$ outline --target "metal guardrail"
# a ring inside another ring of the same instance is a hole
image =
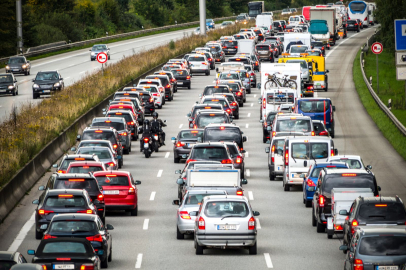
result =
[[[376,33],[370,37],[365,44],[365,45],[360,54],[360,65],[363,78],[366,85],[370,93],[374,99],[377,104],[381,109],[391,120],[396,126],[403,135],[406,136],[406,128],[396,117],[381,100],[372,87],[368,81],[368,80],[365,74],[363,66],[363,58],[365,50],[369,50],[368,49],[370,45],[369,43],[373,40],[373,37],[378,33]]]
[[[88,44],[101,43],[109,40],[126,37],[139,35],[152,32],[171,29],[173,28],[189,26],[195,25],[200,23],[199,21],[190,22],[186,23],[171,25],[160,27],[147,29],[124,33],[103,37],[88,40],[80,41],[76,42],[44,49],[26,53],[22,54],[26,57],[34,56],[38,55],[70,48],[83,46]],[[214,21],[230,20],[236,18],[236,16],[230,16],[232,17],[227,17],[215,18]],[[11,56],[10,57],[0,58],[0,62],[6,62]]]

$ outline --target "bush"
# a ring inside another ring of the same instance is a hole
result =
[[[172,39],[169,44],[169,48],[170,50],[174,50],[175,48],[175,43]]]
[[[39,44],[45,44],[54,42],[67,40],[67,38],[60,29],[57,28],[49,25],[45,24],[42,23],[34,27],[34,29],[36,32],[36,37]]]

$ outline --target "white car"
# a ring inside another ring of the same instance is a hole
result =
[[[200,35],[200,27],[197,27],[194,32],[194,35]],[[206,33],[211,30],[209,28],[207,25],[206,27]]]
[[[194,55],[190,55],[188,59],[190,66],[190,72],[191,74],[196,73],[205,73],[206,77],[210,75],[210,64],[206,58],[205,55],[199,54],[192,54]]]
[[[161,109],[165,102],[164,101],[164,93],[161,93],[158,88],[157,86],[153,85],[143,85],[144,90],[150,92],[154,99],[155,103],[156,106],[160,109]]]
[[[305,45],[292,45],[289,50],[289,54],[292,56],[300,56],[300,54],[305,53],[309,48],[309,46]]]
[[[331,157],[327,160],[328,162],[333,161],[339,161],[347,163],[350,169],[364,169],[370,171],[372,170],[372,166],[371,165],[367,165],[365,166],[360,156],[356,155],[338,155],[336,156]]]

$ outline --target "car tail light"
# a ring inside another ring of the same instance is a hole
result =
[[[56,258],[57,261],[69,261],[72,259],[70,258]]]
[[[113,144],[113,149],[117,149],[118,147],[118,145],[117,144]]]
[[[214,59],[210,58],[207,60],[211,62],[211,61]]]
[[[289,151],[287,148],[285,151],[285,166],[288,166],[289,164]]]
[[[203,65],[207,65],[207,63],[203,62],[202,63]]]
[[[334,149],[331,149],[331,156],[334,156]],[[324,130],[324,132],[325,132],[325,131]],[[327,135],[327,134],[326,133],[326,135]]]
[[[44,234],[43,238],[44,240],[47,239],[56,238],[58,237],[47,234]]]
[[[241,164],[242,162],[242,157],[241,156],[237,156],[236,162],[237,164]]]
[[[115,163],[114,162],[111,162],[107,163],[107,167],[108,166],[114,167],[115,165]]]
[[[263,103],[262,101],[263,107],[264,110],[266,107],[266,98],[263,98]]]
[[[174,82],[176,80],[173,78],[172,77],[171,82]]]
[[[87,237],[85,238],[89,241],[99,242],[103,242],[103,238],[102,238],[101,234],[98,234],[93,236]]]
[[[38,212],[39,215],[47,215],[51,213],[54,213],[54,211],[49,210],[39,209]]]
[[[90,264],[82,264],[80,270],[94,270],[94,265]]]
[[[176,145],[176,147],[183,147],[185,144],[186,143],[178,142]]]
[[[319,136],[327,136],[328,134],[328,132],[327,131],[323,131],[319,133]],[[332,157],[334,155],[334,151],[332,149]]]
[[[198,229],[201,230],[205,230],[205,221],[203,217],[200,217],[198,221]]]
[[[63,174],[67,172],[64,170],[58,170],[58,173],[62,173]]]
[[[235,46],[233,47],[237,49],[238,47],[239,46]]]
[[[132,187],[130,187],[128,191],[128,194],[135,194],[135,189]]]
[[[48,270],[47,269],[46,265],[42,265],[42,269],[44,270]]]
[[[234,162],[230,159],[225,159],[220,162],[223,164],[231,164]]]
[[[325,201],[325,197],[324,196],[320,196],[319,199],[319,205],[320,207],[324,207]]]
[[[336,225],[334,226],[335,230],[343,230],[343,227],[340,225]]]
[[[120,134],[123,136],[127,136],[128,135],[127,132],[124,132]]]
[[[358,175],[354,173],[353,173],[345,173],[341,175],[344,177],[354,177]]]
[[[85,210],[78,210],[77,213],[78,213],[93,214],[93,210],[89,209]]]
[[[188,159],[186,163],[192,162],[193,161],[197,161],[193,159],[189,159],[189,161]]]
[[[152,96],[149,100],[149,101],[151,104],[154,100]]]
[[[63,198],[71,198],[74,196],[70,194],[61,194],[59,195],[58,196],[58,197]]]
[[[235,106],[237,106],[237,104],[238,103],[234,102],[230,105]]]
[[[166,88],[170,88],[170,84],[168,84],[164,87]]]
[[[363,265],[363,261],[360,259],[355,259],[354,261],[353,270],[362,270],[364,269]]]
[[[102,133],[104,131],[98,130],[96,130],[95,133]]]
[[[306,185],[310,187],[314,187],[317,185],[310,179],[308,179],[306,183],[308,184]]]
[[[272,137],[274,137],[276,135],[276,131],[273,131],[272,133]]]
[[[255,218],[253,217],[251,217],[248,222],[248,229],[250,230],[254,230],[255,228]]]
[[[358,226],[358,221],[357,220],[353,220],[351,224],[353,225],[351,226],[355,226],[353,227]]]
[[[103,194],[99,194],[97,198],[99,201],[104,201],[104,195]]]
[[[231,109],[228,109],[225,111],[229,114],[231,114],[232,113]]]
[[[308,85],[307,90],[313,90],[313,86],[309,86]]]
[[[367,21],[367,17],[365,17],[364,21]]]
[[[243,191],[241,190],[237,190],[236,195],[243,196]]]
[[[134,122],[132,121],[127,123],[129,125],[134,125]]]
[[[147,143],[149,142],[149,138],[144,138],[144,142]]]
[[[315,136],[315,132],[313,130],[311,133],[311,136]]]
[[[179,215],[182,219],[191,219],[191,217],[190,217],[188,212],[186,211],[181,211],[180,210]]]
[[[237,92],[236,94],[237,96],[241,96],[243,94],[241,92]]]
[[[190,76],[187,76],[186,79],[189,80],[190,80]]]

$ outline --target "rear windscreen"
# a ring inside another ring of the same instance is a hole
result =
[[[241,59],[235,59],[231,58],[227,61],[232,62],[241,62],[245,64],[249,64],[249,60],[247,59],[239,58]]]
[[[106,142],[102,142],[102,140],[99,144],[97,141],[92,141],[94,142],[81,142],[78,147],[78,148],[82,147],[91,146],[91,147],[95,146],[108,147],[110,148],[110,144]]]
[[[329,110],[330,108],[330,101],[328,100],[302,100],[300,101],[299,102],[299,108],[302,112],[307,113],[324,113],[324,112]]]
[[[187,195],[184,202],[185,205],[198,205],[202,202],[203,198],[207,196],[218,195],[224,195],[222,194],[216,193],[218,194],[203,193],[205,194],[187,194]]]
[[[77,242],[70,242],[64,241],[62,242],[56,242],[46,243],[42,251],[42,253],[59,253],[63,254],[66,253],[87,254],[86,248],[83,243]]]
[[[233,92],[238,91],[239,91],[239,85],[237,84],[227,84],[229,87]]]
[[[228,47],[233,46],[237,46],[238,42],[236,41],[226,41],[225,40],[224,45]]]
[[[123,114],[121,113],[117,114],[113,112],[114,113],[110,113],[105,116],[112,117],[120,117],[124,118],[127,123],[133,121],[132,117],[128,114]]]
[[[78,161],[79,160],[69,159],[64,159],[64,160],[61,165],[59,169],[60,170],[65,170],[70,166],[68,165],[72,162]],[[94,161],[94,159],[91,159],[91,161]]]
[[[278,140],[273,140],[272,147],[273,150],[274,148],[274,153],[278,153],[278,150],[284,151],[283,150],[285,144],[285,140],[284,139],[280,139]]]
[[[93,232],[97,235],[98,229],[96,224],[94,221],[74,220],[70,220],[68,221],[65,220],[61,221],[54,221],[50,224],[49,233],[66,233],[70,234],[79,233],[88,233]]]
[[[225,115],[212,115],[214,116],[206,115],[201,115],[198,117],[197,126],[201,128],[205,127],[210,124],[227,123],[228,123],[227,118]]]
[[[377,201],[376,203],[365,203],[360,206],[359,213],[359,218],[363,220],[376,221],[382,221],[386,222],[391,221],[406,220],[406,213],[403,204],[399,203],[391,203],[381,202]]]
[[[84,165],[86,166],[79,166],[71,167],[67,173],[87,173],[92,172],[103,171],[103,168],[99,166],[88,166]]]
[[[331,194],[331,190],[334,188],[370,188],[373,192],[375,191],[375,187],[374,182],[372,178],[372,176],[365,175],[351,176],[331,175],[331,176],[325,178],[325,180],[323,184],[323,192]]]
[[[98,156],[99,159],[111,159],[112,157],[110,153],[110,151],[106,150],[100,150],[94,149],[96,150],[84,149],[78,149],[78,154],[87,154],[94,155]]]
[[[97,176],[96,178],[98,182],[99,186],[129,186],[129,180],[127,176],[122,176],[111,174],[112,175],[101,176]]]
[[[52,208],[58,208],[77,207],[83,207],[87,206],[85,199],[81,196],[72,196],[71,198],[67,197],[66,197],[51,196],[47,198],[45,202],[45,206]]]
[[[311,173],[310,177],[318,178],[320,173],[320,171],[325,167],[317,167],[316,169],[315,167]],[[343,167],[335,167],[329,166],[328,168],[329,170],[336,169],[343,169]]]
[[[85,189],[89,192],[90,191],[99,191],[99,188],[95,179],[56,179],[54,189]]]
[[[206,87],[204,91],[204,94],[202,95],[210,95],[216,93],[228,93],[230,92],[228,88],[226,87],[217,86],[214,86],[210,87]]]
[[[362,165],[360,161],[356,159],[342,158],[344,159],[333,159],[336,160],[340,160],[338,161],[346,163],[349,167],[351,169],[361,169],[362,167]]]
[[[116,141],[113,132],[109,132],[103,131],[96,133],[95,131],[92,131],[88,132],[84,132],[82,138],[82,140],[108,140],[114,144]]]
[[[150,81],[152,82],[139,82],[139,85],[146,85],[150,84],[159,86],[160,83],[158,82],[154,82]]]
[[[192,62],[203,61],[201,62],[206,61],[205,57],[201,57],[197,56],[195,57],[191,57],[189,58],[189,62]]]
[[[222,80],[238,80],[239,78],[238,74],[236,73],[221,73],[219,79]]]
[[[269,51],[270,49],[270,47],[269,46],[265,46],[261,45],[262,46],[256,46],[256,49],[259,51]]]
[[[388,256],[394,256],[401,255],[406,256],[406,236],[384,235],[380,235],[376,236],[363,237],[360,243],[359,253],[363,255],[376,256],[382,256],[388,258]],[[375,268],[378,269],[378,266]],[[397,269],[397,267],[393,269]]]
[[[222,107],[228,107],[227,101],[224,99],[207,99],[202,102],[205,104],[220,104],[224,106]]]
[[[194,148],[193,150],[190,158],[193,159],[216,160],[221,159],[228,159],[228,154],[225,148],[223,147],[217,147],[207,146],[209,147],[204,147]]]
[[[275,132],[310,132],[312,131],[311,124],[311,120],[307,119],[288,119],[284,120],[281,120],[277,121],[276,128]]]
[[[109,121],[110,122],[103,121],[99,121],[101,122],[94,122],[92,123],[92,127],[112,127],[117,130],[121,130],[125,129],[124,124],[119,122],[115,122]]]
[[[185,130],[180,132],[179,137],[180,140],[187,140],[198,141],[196,140],[200,137],[201,139],[203,135],[203,130]]]
[[[290,49],[290,53],[305,53],[305,52],[308,48],[304,46],[301,47],[293,46]]]
[[[300,142],[296,143],[292,143],[291,150],[291,152],[292,158],[303,159],[316,159],[327,158],[329,153],[329,148],[327,143],[313,143]]]
[[[241,134],[239,129],[237,128],[228,128],[220,129],[223,127],[219,127],[217,128],[208,128],[205,130],[204,139],[206,141],[235,141],[236,143],[240,143],[241,141]]]
[[[249,214],[249,210],[248,206],[245,202],[227,201],[211,201],[206,204],[204,211],[204,212],[207,217],[215,217],[219,218],[224,217],[245,217]],[[218,227],[222,225],[217,225]]]
[[[172,70],[172,71],[175,77],[176,76],[184,76],[188,75],[186,70]]]

